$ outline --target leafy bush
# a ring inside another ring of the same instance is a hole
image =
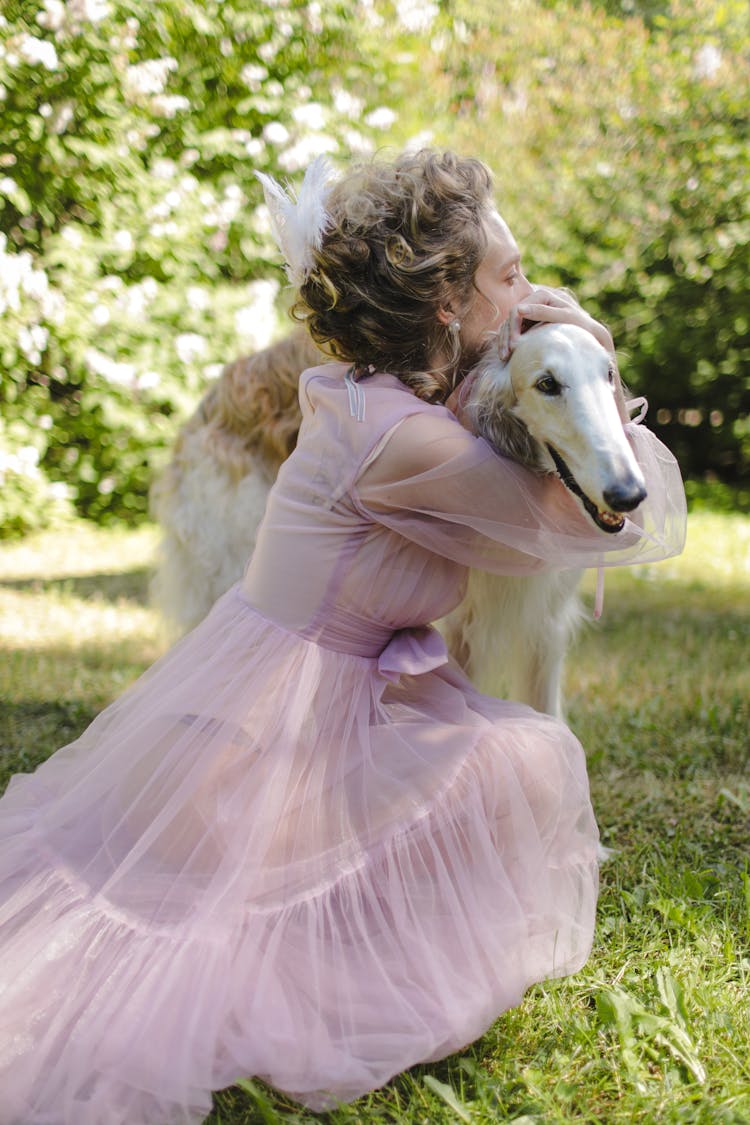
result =
[[[146,7],[134,0],[9,0],[0,19],[0,92],[3,126],[0,161],[0,348],[4,372],[0,400],[6,422],[32,429],[41,415],[49,422],[36,436],[40,473],[67,484],[79,512],[100,521],[143,518],[149,480],[173,437],[177,422],[193,407],[207,381],[240,352],[264,345],[278,329],[277,299],[283,281],[254,170],[291,175],[321,151],[366,150],[395,115],[381,102],[384,90],[399,90],[389,65],[374,67],[370,45],[382,31],[348,0],[202,0],[155,0]],[[17,526],[0,508],[0,521]]]
[[[41,528],[62,525],[73,516],[68,489],[63,482],[50,482],[39,466],[40,433],[52,423],[49,415],[42,415],[37,421],[37,427],[32,430],[20,422],[9,424],[0,419],[0,538],[18,536]]]
[[[750,484],[732,486],[719,481],[689,479],[684,483],[689,512],[708,511],[716,513],[750,513]]]

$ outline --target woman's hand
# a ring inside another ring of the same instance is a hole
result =
[[[538,287],[516,306],[511,319],[511,348],[519,338],[522,320],[549,323],[570,323],[581,327],[590,332],[612,357],[616,357],[613,339],[607,327],[594,319],[582,308],[573,295],[566,290]]]

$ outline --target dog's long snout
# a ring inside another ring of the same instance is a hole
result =
[[[647,491],[642,483],[634,480],[618,484],[603,491],[603,498],[612,511],[619,512],[630,512],[639,506],[647,496]]]

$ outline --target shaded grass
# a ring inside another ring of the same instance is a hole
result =
[[[750,661],[750,519],[701,512],[691,517],[688,548],[683,558],[653,567],[608,574],[604,620],[585,628],[568,667],[569,721],[588,750],[593,798],[605,841],[617,854],[603,869],[595,946],[587,965],[576,977],[533,987],[519,1007],[503,1015],[480,1041],[443,1063],[417,1067],[355,1104],[316,1117],[254,1080],[217,1094],[210,1125],[324,1121],[333,1125],[513,1120],[528,1125],[539,1122],[750,1123]],[[96,713],[159,654],[164,644],[158,621],[147,605],[148,568],[155,537],[152,528],[129,534],[82,527],[61,535],[40,536],[0,549],[0,747],[3,775],[29,768],[78,734]]]

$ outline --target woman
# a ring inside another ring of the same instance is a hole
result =
[[[317,342],[345,361],[311,370],[300,381],[303,422],[297,449],[282,469],[245,579],[218,601],[208,618],[144,675],[82,734],[31,775],[16,777],[0,806],[0,959],[2,982],[0,1077],[2,1125],[157,1125],[200,1121],[210,1107],[210,1092],[246,1075],[258,1075],[315,1108],[360,1095],[411,1064],[441,1057],[476,1037],[534,981],[577,970],[590,949],[597,891],[596,835],[582,750],[566,727],[525,707],[482,697],[451,662],[430,622],[459,602],[469,565],[505,572],[661,558],[678,550],[683,497],[676,468],[665,453],[647,482],[653,507],[619,535],[607,536],[587,523],[557,479],[536,477],[497,456],[443,405],[474,362],[488,334],[510,315],[581,323],[611,345],[607,332],[563,296],[529,287],[511,234],[492,207],[490,175],[480,162],[426,152],[356,170],[333,186],[315,169],[296,206],[267,185],[300,297],[296,309]]]

